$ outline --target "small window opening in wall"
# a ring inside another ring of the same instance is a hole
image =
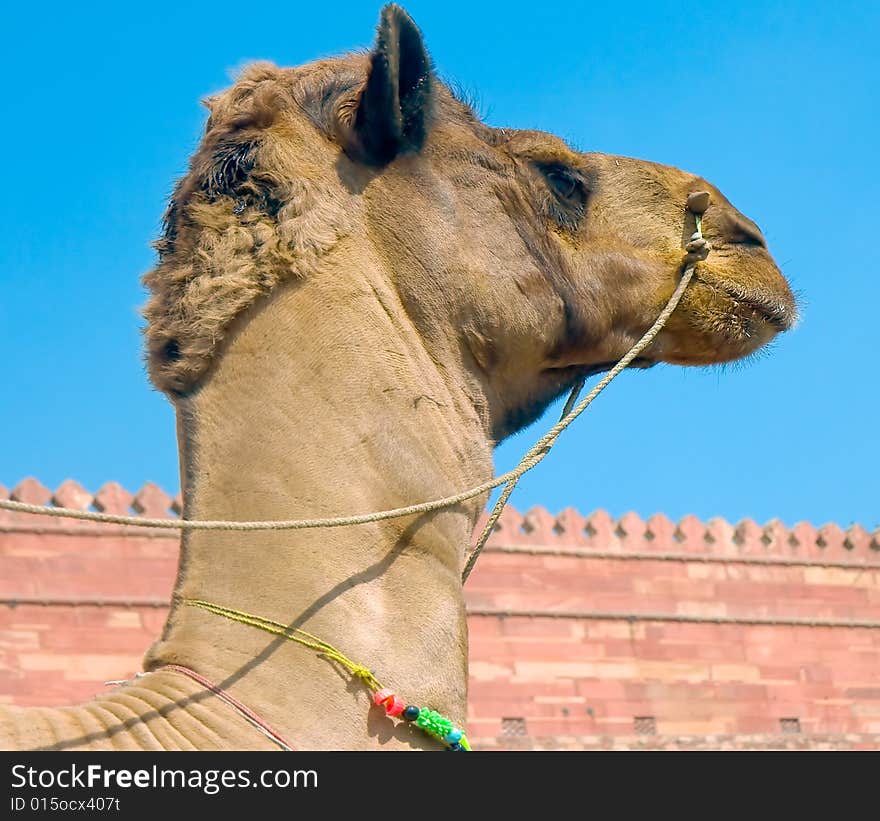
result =
[[[780,718],[780,728],[782,733],[796,734],[801,732],[801,728],[799,718]]]
[[[652,716],[641,716],[634,718],[634,733],[641,735],[656,735],[656,719]]]
[[[502,737],[519,737],[527,735],[525,718],[517,717],[514,718],[502,718],[501,732]]]

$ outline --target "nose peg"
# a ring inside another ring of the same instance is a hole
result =
[[[706,191],[698,191],[690,194],[687,199],[687,210],[697,215],[701,216],[708,208],[710,201],[710,193]]]
[[[694,214],[696,230],[685,248],[690,258],[694,261],[706,258],[711,248],[710,243],[702,236],[702,216],[708,208],[710,201],[710,194],[706,191],[697,191],[690,194],[687,199],[687,210]]]

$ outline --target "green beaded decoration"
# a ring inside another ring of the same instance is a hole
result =
[[[184,603],[224,617],[232,621],[252,626],[315,650],[323,656],[341,665],[371,690],[373,703],[378,706],[383,706],[389,716],[398,717],[409,709],[417,712],[416,718],[411,719],[404,715],[404,720],[410,721],[427,733],[437,738],[451,750],[472,750],[466,736],[457,729],[449,719],[430,709],[412,706],[406,708],[402,699],[391,690],[383,687],[369,669],[352,661],[338,649],[315,636],[302,630],[249,613],[225,607],[203,600],[183,599]],[[446,741],[453,730],[456,741]]]
[[[428,734],[433,736],[444,742],[447,735],[454,729],[454,725],[451,720],[436,712],[427,708],[421,707],[418,716],[413,723]],[[462,735],[459,743],[464,750],[470,751],[470,747],[468,742],[466,736]]]

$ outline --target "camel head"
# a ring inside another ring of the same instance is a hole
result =
[[[665,329],[635,364],[709,365],[746,357],[796,321],[793,295],[771,256],[760,229],[706,180],[679,169],[624,157],[576,151],[559,138],[543,132],[489,127],[435,75],[419,29],[399,6],[384,7],[372,52],[327,59],[289,70],[262,63],[248,67],[232,88],[207,100],[210,113],[204,137],[168,207],[165,236],[157,243],[160,264],[144,278],[153,295],[146,309],[150,372],[155,385],[173,397],[197,388],[236,326],[233,320],[284,283],[306,282],[332,262],[343,262],[339,295],[373,277],[390,285],[399,311],[415,328],[434,361],[458,362],[482,404],[496,440],[534,420],[554,398],[584,375],[606,369],[640,337],[668,300],[684,267],[695,218],[685,207],[689,193],[706,190],[712,195],[702,228],[711,248]]]

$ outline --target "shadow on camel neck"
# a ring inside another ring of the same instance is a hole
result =
[[[186,518],[260,520],[367,513],[449,495],[490,478],[496,442],[536,420],[554,399],[585,375],[608,369],[650,326],[676,287],[694,223],[684,204],[694,190],[712,193],[702,230],[713,247],[664,330],[635,364],[706,365],[745,357],[796,321],[796,304],[757,227],[705,180],[675,168],[617,156],[578,152],[548,133],[488,127],[435,76],[421,34],[407,14],[394,5],[383,8],[374,50],[285,70],[263,62],[248,67],[233,87],[205,101],[210,111],[203,139],[168,206],[157,266],[144,279],[152,295],[145,310],[149,375],[176,406]],[[314,652],[179,603],[181,598],[200,598],[306,628],[368,666],[412,703],[431,706],[463,725],[466,720],[467,642],[460,573],[467,543],[485,498],[432,514],[321,531],[184,534],[173,608],[162,636],[148,653],[145,669],[156,671],[99,702],[119,705],[131,688],[152,689],[159,716],[141,720],[161,746],[248,747],[266,743],[250,725],[230,719],[219,740],[205,727],[226,707],[161,666],[184,664],[229,690],[302,748],[428,748],[434,743],[385,717],[360,686]],[[59,745],[137,746],[137,716],[129,716],[115,732],[52,736]]]

